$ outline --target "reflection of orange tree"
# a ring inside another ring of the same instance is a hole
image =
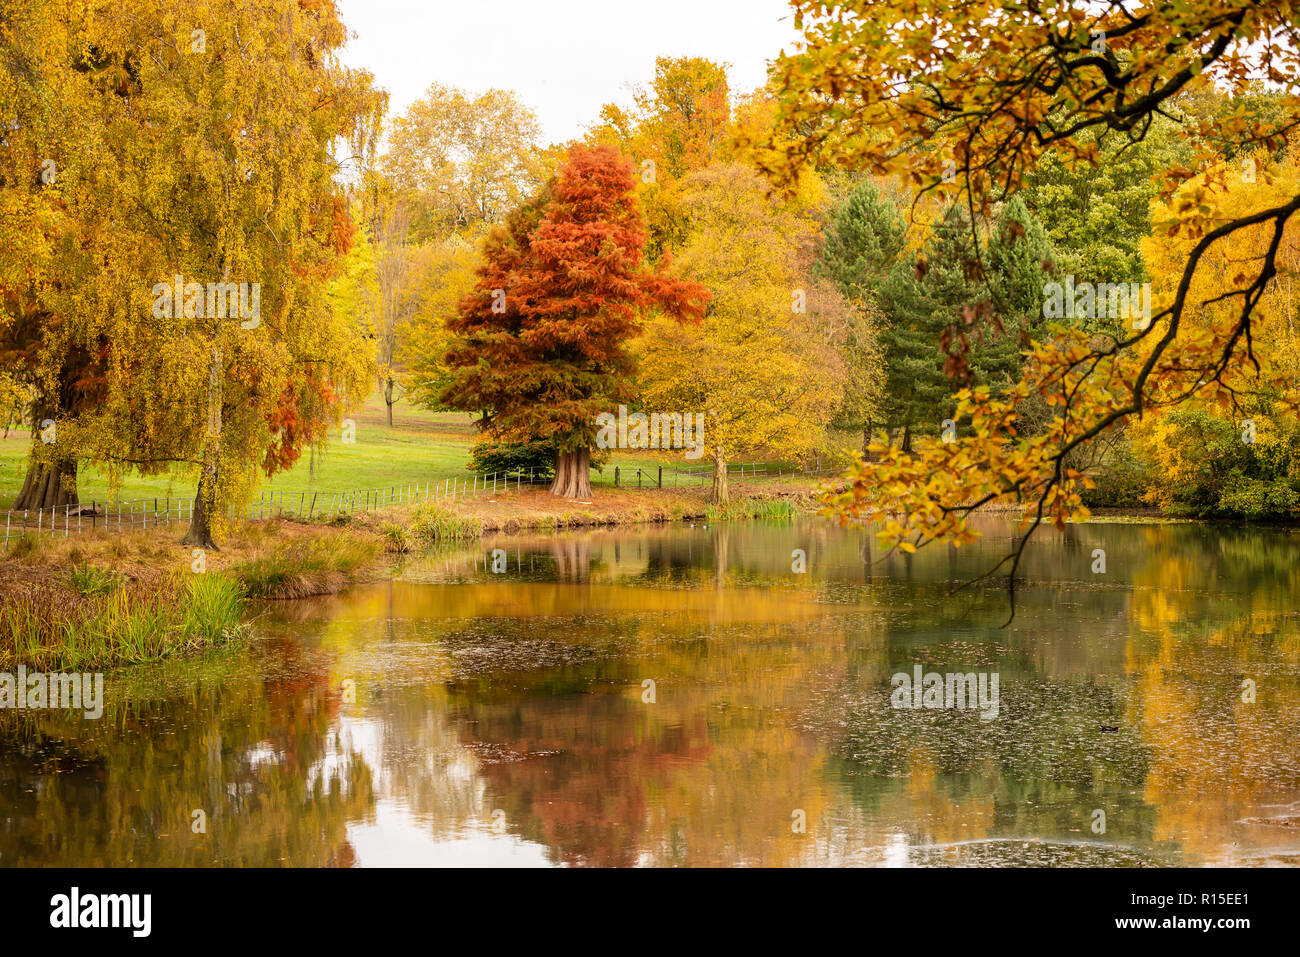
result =
[[[480,770],[524,835],[548,844],[558,862],[610,865],[735,863],[786,863],[802,849],[791,833],[791,812],[801,807],[814,829],[824,807],[821,751],[792,727],[791,716],[801,697],[797,689],[811,666],[830,670],[844,632],[819,620],[808,623],[797,638],[772,624],[713,624],[707,634],[687,619],[656,623],[656,632],[628,646],[617,659],[603,659],[557,673],[510,675],[507,690],[495,695],[471,681],[456,685],[465,737],[476,749],[508,743],[515,760],[489,761]],[[642,677],[655,680],[656,702],[643,703]]]
[[[318,679],[294,679],[293,686],[228,676],[257,670],[257,663],[242,652],[233,657],[165,665],[163,684],[183,682],[188,689],[180,700],[143,696],[128,706],[112,703],[99,722],[55,712],[0,716],[0,796],[12,829],[0,832],[0,859],[10,866],[83,866],[324,865],[349,862],[346,823],[364,813],[372,802],[369,773],[361,762],[341,760],[331,781],[316,775],[331,719]],[[191,812],[199,808],[207,814],[207,834],[191,833]],[[275,649],[278,670],[292,673],[291,648]]]
[[[1294,763],[1295,742],[1300,736],[1300,687],[1284,677],[1300,662],[1300,638],[1289,617],[1296,580],[1293,548],[1283,536],[1223,534],[1217,537],[1221,555],[1180,551],[1166,547],[1171,534],[1167,528],[1148,531],[1153,558],[1135,577],[1133,636],[1129,645],[1130,669],[1138,681],[1139,693],[1132,698],[1128,721],[1138,726],[1151,753],[1144,798],[1155,810],[1155,839],[1177,841],[1198,858],[1212,858],[1235,842],[1244,854],[1252,843],[1269,841],[1268,829],[1240,828],[1235,822],[1254,813],[1257,805],[1300,791],[1300,775]],[[1249,591],[1236,599],[1225,622],[1196,626],[1209,618],[1204,586],[1209,577],[1250,583]],[[1256,703],[1242,702],[1242,680],[1248,676],[1258,683]],[[1279,548],[1292,553],[1282,568],[1275,562]]]
[[[833,682],[842,674],[846,628],[803,594],[746,588],[665,590],[604,585],[476,584],[442,588],[396,584],[360,591],[349,615],[325,626],[322,643],[337,655],[332,683],[375,660],[375,620],[395,622],[394,642],[384,646],[383,668],[419,668],[379,701],[365,694],[373,673],[359,679],[358,707],[384,721],[384,778],[408,807],[439,810],[435,830],[501,807],[512,830],[548,845],[556,861],[607,864],[733,862],[743,852],[756,862],[779,864],[791,860],[808,846],[791,834],[791,811],[804,809],[812,833],[824,810],[820,749],[793,728],[812,669]],[[463,749],[476,755],[487,795],[440,793],[438,780],[456,758],[439,729],[446,712]],[[402,767],[403,758],[424,743],[433,745],[441,756],[420,770]],[[641,681],[656,680],[656,703],[642,703]]]

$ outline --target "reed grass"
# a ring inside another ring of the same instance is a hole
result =
[[[34,668],[75,669],[148,661],[227,643],[242,635],[243,591],[237,582],[220,574],[190,575],[178,571],[151,582],[113,580],[112,574],[81,570],[76,580],[95,583],[91,591],[80,591],[70,583],[48,582],[32,588],[0,591],[0,665],[22,663]]]
[[[280,543],[229,567],[228,573],[242,585],[247,595],[252,598],[280,599],[304,597],[335,592],[354,575],[375,559],[381,544],[376,539],[344,532],[336,532],[302,539],[287,545]]]

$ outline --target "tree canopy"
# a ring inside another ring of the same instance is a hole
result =
[[[1269,156],[1299,119],[1300,50],[1289,40],[1294,13],[1291,3],[1197,2],[1180,4],[978,2],[957,7],[916,0],[883,6],[853,1],[794,3],[806,46],[776,64],[780,114],[774,133],[756,146],[758,162],[787,187],[803,166],[830,162],[909,179],[920,191],[949,196],[976,218],[1010,196],[1039,165],[1057,159],[1070,171],[1098,163],[1112,143],[1141,142],[1177,100],[1213,91],[1231,101],[1210,120],[1190,116],[1176,131],[1184,144],[1174,162],[1160,164],[1157,196],[1168,206],[1153,228],[1167,240],[1190,243],[1176,271],[1157,288],[1149,324],[1096,339],[1086,330],[1058,328],[1028,349],[1022,378],[1000,395],[982,384],[959,393],[955,416],[972,424],[955,442],[929,442],[911,452],[879,447],[880,461],[854,469],[847,492],[829,497],[829,510],[843,521],[882,521],[884,542],[910,550],[928,541],[969,542],[977,536],[968,519],[979,506],[1003,500],[1023,505],[1028,529],[1087,516],[1080,494],[1091,480],[1069,464],[1071,455],[1127,419],[1197,399],[1228,409],[1239,407],[1240,396],[1274,384],[1258,360],[1258,305],[1277,269],[1276,257],[1288,222],[1300,206],[1300,192],[1242,214],[1222,204],[1232,172],[1223,157],[1261,146]],[[1204,298],[1195,293],[1197,272],[1209,268],[1212,248],[1260,226],[1267,240]],[[1046,402],[1053,416],[1032,434],[1024,431],[1026,409]],[[948,352],[960,380],[970,357],[950,340]],[[1002,562],[1012,584],[1027,535]],[[1263,103],[1252,95],[1260,80],[1277,92]],[[1273,175],[1261,158],[1259,177]]]
[[[698,319],[708,296],[700,285],[644,264],[645,230],[635,196],[631,165],[613,149],[576,146],[554,179],[489,236],[476,286],[447,326],[455,338],[446,356],[452,379],[442,397],[447,406],[482,413],[482,427],[494,438],[524,443],[543,438],[554,442],[559,455],[553,491],[569,498],[590,495],[589,470],[598,414],[632,398],[633,359],[627,346],[652,308],[684,320]]]

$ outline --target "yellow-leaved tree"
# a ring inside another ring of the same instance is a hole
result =
[[[217,517],[240,510],[259,476],[289,467],[363,389],[371,374],[359,324],[333,307],[326,289],[355,234],[336,179],[346,156],[369,152],[385,100],[366,73],[343,69],[334,55],[347,35],[331,0],[235,0],[218,11],[175,0],[133,0],[130,11],[102,0],[79,4],[79,17],[58,20],[66,69],[55,55],[34,75],[14,56],[0,60],[0,89],[22,91],[42,103],[67,102],[76,113],[78,136],[34,144],[53,153],[60,201],[47,204],[64,222],[42,225],[38,198],[23,219],[38,270],[51,278],[38,284],[5,281],[5,295],[38,331],[29,354],[35,391],[56,413],[58,459],[94,461],[116,471],[199,473],[188,544],[211,548]],[[38,15],[7,20],[13,50],[26,49],[27,33],[52,30]],[[30,108],[21,127],[35,137],[47,124]]]
[[[1134,444],[1160,477],[1147,492],[1147,501],[1175,512],[1281,518],[1300,512],[1300,425],[1293,411],[1300,403],[1300,332],[1296,324],[1300,293],[1300,224],[1290,221],[1272,257],[1277,273],[1264,287],[1253,308],[1249,348],[1254,361],[1247,369],[1228,367],[1221,374],[1225,389],[1214,393],[1209,402],[1200,392],[1164,406],[1150,403],[1133,429]],[[1224,215],[1241,219],[1276,206],[1300,192],[1300,169],[1294,144],[1277,163],[1264,152],[1249,152],[1231,163],[1225,162],[1186,183],[1170,202],[1156,204],[1152,218],[1159,232],[1142,242],[1142,253],[1165,298],[1173,297],[1181,266],[1196,243],[1192,237],[1166,234],[1161,225],[1174,221],[1181,196],[1202,189],[1206,180],[1222,178],[1227,190],[1218,200]],[[1189,299],[1202,305],[1184,321],[1208,329],[1231,327],[1239,306],[1219,293],[1242,282],[1243,265],[1268,257],[1274,234],[1268,225],[1259,223],[1235,232],[1209,248],[1188,287]]]
[[[764,181],[749,168],[738,164],[714,164],[683,179],[681,197],[685,238],[674,259],[674,270],[703,284],[712,295],[703,323],[694,326],[659,320],[650,322],[638,347],[640,395],[648,411],[705,415],[704,443],[714,463],[712,499],[719,504],[728,502],[727,466],[738,456],[760,452],[790,458],[805,458],[822,446],[828,422],[842,400],[846,371],[839,351],[856,322],[852,309],[828,282],[811,278],[812,257],[819,227],[818,219],[798,202],[779,202],[770,197]]]
[[[460,234],[454,234],[442,240],[427,242],[414,250],[416,282],[412,315],[404,344],[404,384],[412,402],[430,409],[442,409],[441,394],[451,382],[450,371],[444,359],[453,339],[445,326],[455,315],[460,301],[473,290],[479,258],[479,241]]]
[[[844,522],[880,524],[882,543],[910,550],[935,539],[960,544],[978,537],[969,515],[992,502],[1023,507],[1026,531],[1087,516],[1080,492],[1091,480],[1069,464],[1077,451],[1148,408],[1191,400],[1228,403],[1243,381],[1268,384],[1252,357],[1255,309],[1277,271],[1276,256],[1288,223],[1300,208],[1300,191],[1244,215],[1221,205],[1227,190],[1222,158],[1256,146],[1276,150],[1300,120],[1300,51],[1291,40],[1297,13],[1296,3],[1197,0],[1176,4],[1053,0],[1029,5],[987,0],[954,5],[926,0],[900,0],[884,5],[863,0],[795,0],[796,20],[806,42],[773,69],[781,106],[775,128],[754,147],[757,161],[775,180],[789,186],[808,165],[833,163],[906,179],[920,190],[945,194],[981,218],[1018,189],[1027,169],[1050,157],[1072,169],[1096,162],[1108,147],[1145,138],[1157,115],[1176,109],[1179,98],[1216,89],[1233,100],[1212,122],[1187,119],[1178,126],[1189,157],[1159,171],[1171,215],[1161,226],[1161,236],[1189,241],[1172,281],[1153,297],[1149,324],[1095,337],[1078,330],[1055,329],[1027,350],[1021,381],[996,397],[984,386],[959,392],[954,418],[962,427],[952,441],[923,441],[910,452],[878,446],[879,462],[861,462],[847,474],[848,490],[825,499],[829,513]],[[1000,322],[998,296],[991,290],[958,312],[942,340],[954,379],[966,378],[969,331]],[[1193,280],[1208,265],[1213,247],[1258,226],[1267,240],[1209,295],[1196,293]],[[1029,534],[1001,561],[1014,597],[1015,577]],[[1257,109],[1249,95],[1261,79],[1274,89],[1267,110]],[[1049,419],[1028,430],[1027,409],[1046,403]],[[1201,321],[1202,307],[1222,302],[1232,308]]]

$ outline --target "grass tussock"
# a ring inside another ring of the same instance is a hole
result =
[[[472,540],[480,537],[483,531],[483,522],[477,518],[460,515],[439,503],[427,503],[416,510],[411,520],[410,530],[421,545],[428,546],[438,543],[451,541]]]
[[[705,509],[705,518],[711,522],[744,519],[788,520],[793,518],[799,513],[795,502],[787,498],[736,498],[722,505],[708,504]]]
[[[336,592],[373,561],[380,550],[380,540],[341,532],[326,532],[316,536],[302,538],[287,544],[271,544],[229,567],[228,573],[240,583],[249,597],[272,599],[298,598]]]
[[[190,575],[177,571],[150,582],[123,579],[108,572],[83,568],[69,573],[63,580],[45,579],[28,587],[0,590],[0,665],[13,666],[20,662],[37,669],[80,669],[149,661],[227,643],[242,636],[241,618],[244,596],[239,584],[224,575]]]
[[[414,535],[406,526],[395,523],[385,523],[380,530],[380,534],[384,542],[384,548],[386,552],[396,554],[406,554],[413,550],[414,542]]]
[[[115,572],[88,564],[77,564],[70,568],[66,575],[68,585],[79,595],[90,597],[96,597],[112,594],[122,583],[124,577]]]
[[[10,543],[8,551],[10,557],[17,559],[28,558],[33,556],[40,551],[42,542],[38,536],[30,532],[23,532]]]

